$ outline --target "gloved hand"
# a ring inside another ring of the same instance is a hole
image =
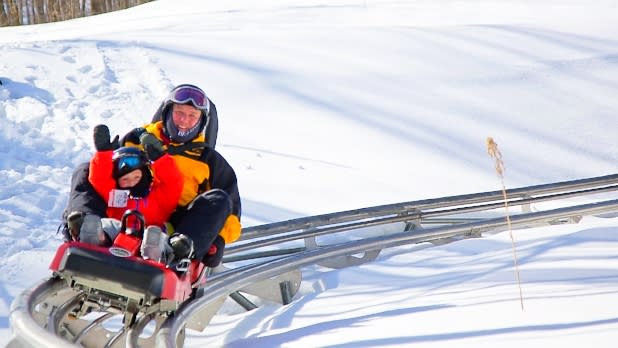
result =
[[[152,134],[146,132],[140,135],[140,142],[144,148],[144,149],[150,161],[155,161],[165,154],[165,150],[163,148],[163,143]]]
[[[110,133],[109,128],[105,125],[101,124],[94,127],[93,134],[94,143],[96,151],[105,151],[114,150],[119,147],[119,137],[117,134],[111,142],[110,140]]]
[[[72,240],[76,241],[79,240],[79,233],[84,219],[85,213],[78,211],[73,211],[67,215],[67,231],[69,232],[69,236],[64,236],[71,238],[67,240]]]
[[[173,234],[169,239],[169,243],[172,249],[174,255],[174,259],[178,260],[186,258],[191,258],[194,253],[194,247],[193,240],[189,237],[183,234]]]
[[[223,257],[225,246],[225,242],[223,238],[219,235],[217,236],[211,245],[207,253],[203,258],[203,262],[205,266],[213,268],[218,266],[221,262]]]
[[[120,142],[123,146],[127,146],[127,143],[131,143],[128,145],[138,145],[140,142],[140,136],[147,131],[144,127],[139,127],[132,130],[122,137],[121,142]]]

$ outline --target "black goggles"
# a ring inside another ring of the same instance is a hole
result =
[[[188,86],[184,86],[172,91],[168,99],[173,102],[179,104],[184,104],[191,103],[195,107],[208,113],[210,104],[208,99],[204,92],[194,87]]]
[[[127,170],[140,168],[143,164],[142,159],[141,159],[137,156],[127,156],[119,158],[116,162],[116,166],[117,170]]]

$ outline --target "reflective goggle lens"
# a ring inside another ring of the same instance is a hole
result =
[[[208,111],[209,107],[209,102],[207,98],[203,92],[195,88],[191,87],[182,87],[172,92],[170,99],[173,103],[184,104],[191,102],[195,107],[199,109]]]
[[[127,156],[121,158],[117,160],[116,166],[118,170],[122,170],[128,168],[128,169],[135,168],[139,168],[142,163],[141,162],[140,158],[135,156]]]

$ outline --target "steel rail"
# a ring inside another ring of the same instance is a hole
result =
[[[254,234],[245,239],[243,243],[226,248],[226,256],[229,256],[262,247],[300,239],[390,223],[415,220],[422,224],[426,220],[435,217],[491,210],[504,207],[506,203],[509,207],[549,201],[618,190],[618,184],[604,187],[591,188],[574,191],[555,193],[559,190],[553,186],[551,193],[548,188],[543,188],[544,196],[535,196],[539,190],[516,189],[527,198],[512,197],[507,194],[507,201],[490,202],[495,199],[494,192],[489,193],[489,199],[483,200],[476,196],[480,194],[446,197],[448,204],[436,207],[435,202],[417,201],[402,203],[402,210],[396,211],[391,208],[374,212],[365,212],[362,219],[351,221],[345,211],[337,214],[336,222],[326,223],[326,219],[332,219],[323,215],[316,216],[314,221],[320,221],[309,227],[308,218],[297,219],[266,225],[256,226],[253,231],[263,228],[265,232],[263,236]],[[351,214],[357,217],[361,216],[354,210]],[[607,185],[606,180],[601,180],[600,185]],[[471,205],[472,199],[478,205]],[[391,215],[380,219],[377,218],[386,215]]]
[[[55,335],[38,324],[32,317],[35,305],[41,302],[42,299],[65,287],[64,281],[50,278],[39,283],[32,288],[21,293],[12,303],[9,317],[14,336],[20,346],[30,347],[65,348],[70,344],[67,341]]]
[[[160,348],[169,348],[174,347],[175,338],[193,315],[216,299],[253,283],[273,276],[316,263],[323,259],[358,253],[373,250],[393,247],[451,237],[464,236],[474,231],[493,230],[506,227],[508,223],[506,217],[500,217],[474,222],[449,226],[437,227],[410,232],[404,232],[385,236],[373,237],[341,244],[327,246],[272,260],[235,269],[216,275],[209,279],[204,296],[195,301],[188,303],[163,323],[157,334],[155,347]],[[538,212],[521,214],[511,217],[509,226],[514,226],[552,219],[567,218],[574,215],[591,215],[618,211],[618,200],[611,200],[602,202],[579,205]]]
[[[278,222],[244,228],[239,242],[246,240],[295,230],[306,229],[319,226],[360,220],[373,217],[400,213],[417,209],[435,209],[454,205],[475,204],[491,201],[503,200],[504,196],[501,190],[493,191],[413,201],[376,206],[318,215],[304,217]],[[506,196],[510,198],[517,197],[524,198],[532,196],[549,194],[563,191],[584,189],[603,186],[618,185],[618,174],[612,174],[603,176],[543,184],[511,189],[506,190]]]

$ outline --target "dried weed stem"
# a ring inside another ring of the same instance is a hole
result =
[[[512,229],[510,216],[508,208],[508,203],[505,185],[504,182],[504,164],[502,159],[502,155],[497,144],[492,137],[488,137],[486,142],[488,154],[495,160],[495,170],[501,181],[501,186],[503,195],[505,211],[506,211],[507,226],[509,231],[509,235],[511,240],[512,246],[514,265],[519,290],[521,307],[523,311],[524,309],[522,288],[521,285],[520,274],[518,265],[516,247]]]

